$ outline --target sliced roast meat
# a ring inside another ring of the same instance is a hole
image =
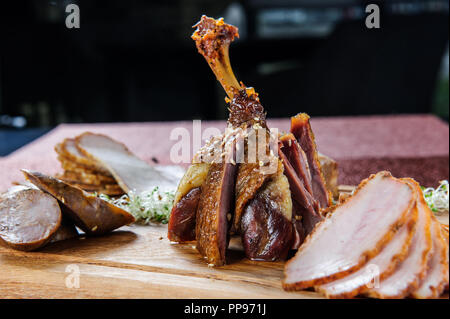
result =
[[[307,158],[305,152],[302,150],[295,137],[292,133],[281,135],[280,140],[282,144],[281,146],[281,150],[285,155],[287,159],[292,166],[298,176],[302,182],[306,190],[311,194],[313,194],[311,176]]]
[[[295,236],[292,221],[292,203],[289,190],[289,184],[286,177],[281,172],[269,181],[266,184],[248,204],[242,216],[241,225],[241,236],[246,256],[253,260],[257,260],[272,261],[285,258],[292,245]]]
[[[195,240],[196,218],[196,214],[201,194],[201,187],[197,187],[192,189],[175,204],[172,209],[168,226],[168,237],[171,242],[183,242]]]
[[[201,195],[198,205],[196,217],[196,233],[197,249],[210,265],[220,266],[226,263],[226,251],[229,241],[229,227],[233,218],[232,214],[234,209],[234,192],[237,173],[235,139],[230,139],[224,146],[224,155],[223,162],[211,164],[205,181],[202,186]]]
[[[311,194],[317,199],[320,208],[326,208],[332,204],[330,193],[327,188],[320,164],[314,135],[309,121],[309,117],[306,113],[301,113],[291,118],[291,132],[296,138],[301,148],[305,153],[307,157],[311,176],[313,193]]]
[[[196,232],[197,248],[201,255],[207,260],[208,264],[219,266],[225,264],[226,260],[225,255],[229,240],[228,233],[228,225],[232,218],[234,191],[237,167],[231,163],[216,163],[211,165],[205,182],[202,187],[202,195],[199,202],[196,218]]]
[[[401,263],[395,272],[380,282],[378,286],[368,290],[364,293],[371,297],[384,299],[389,298],[403,298],[409,295],[412,291],[416,290],[426,274],[428,261],[431,256],[432,241],[431,232],[431,211],[424,199],[419,184],[413,180],[409,179],[402,179],[416,189],[416,205],[419,212],[419,218],[417,224],[417,229],[413,238],[407,257]]]
[[[441,232],[441,225],[433,216],[432,221],[431,231],[433,242],[432,255],[428,263],[428,270],[425,277],[422,281],[419,286],[412,294],[413,298],[425,299],[438,298],[443,292],[449,280],[449,267],[447,255],[449,248]]]
[[[161,191],[173,191],[177,189],[178,182],[185,172],[179,166],[151,166],[131,153],[125,145],[110,138],[104,135],[86,132],[76,137],[76,145],[81,152],[88,157],[98,162],[110,172],[116,180],[120,187],[126,192],[134,191],[137,193],[152,190],[156,187]]]
[[[335,207],[322,222],[317,225],[314,230],[306,239],[295,255],[285,266],[285,276],[283,282],[283,287],[288,290],[303,289],[318,285],[324,284],[343,277],[356,271],[366,264],[366,262],[378,254],[394,236],[397,231],[407,222],[411,210],[415,205],[415,190],[405,182],[395,179],[387,172],[381,172],[363,181],[352,196],[343,203]]]
[[[28,251],[35,250],[43,246],[50,241],[52,237],[57,231],[61,223],[61,211],[57,201],[51,196],[39,190],[27,188],[5,193],[0,196],[0,237],[6,244],[15,249],[19,250]]]
[[[67,212],[67,216],[72,219],[76,226],[89,235],[98,235],[106,233],[135,221],[134,217],[124,210],[82,190],[65,183],[57,179],[38,172],[33,172],[26,170],[22,170],[26,178],[44,192],[48,193],[57,199],[67,208],[64,212]]]
[[[377,285],[380,281],[394,272],[398,265],[408,254],[409,249],[413,236],[417,230],[415,225],[418,215],[418,209],[413,209],[410,215],[410,220],[395,234],[393,239],[383,248],[379,254],[372,259],[359,270],[340,279],[315,287],[315,290],[322,293],[328,298],[351,298],[358,295],[369,287]]]
[[[68,161],[84,168],[100,172],[106,175],[110,176],[109,171],[105,168],[98,162],[86,156],[80,152],[76,145],[75,139],[67,138],[63,142],[56,145],[55,150],[60,156],[62,161]]]
[[[308,235],[314,228],[317,223],[323,219],[318,212],[319,208],[317,202],[309,192],[305,188],[303,183],[298,176],[281,148],[279,150],[279,157],[284,167],[284,172],[290,184],[290,189],[293,199],[296,202],[293,219],[296,220],[301,219],[302,225],[302,231],[304,232],[304,236]]]

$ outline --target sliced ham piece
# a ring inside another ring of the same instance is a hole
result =
[[[428,270],[426,276],[419,286],[419,288],[412,293],[412,297],[422,299],[438,298],[443,292],[447,284],[448,286],[449,276],[448,251],[449,247],[444,238],[441,231],[441,224],[433,217],[431,230],[433,239],[433,249],[431,257],[428,264]]]
[[[347,276],[324,285],[316,286],[315,290],[322,293],[328,298],[351,298],[357,296],[368,287],[375,285],[395,271],[397,267],[407,256],[412,239],[417,230],[416,224],[418,217],[418,209],[413,209],[410,214],[410,218],[407,224],[400,229],[382,251],[359,270]],[[425,226],[427,224],[422,221]]]
[[[184,174],[184,170],[177,166],[151,166],[131,153],[126,146],[104,135],[86,132],[75,138],[78,149],[86,156],[97,161],[104,167],[110,171],[122,189],[127,192],[134,191],[138,193],[151,190],[158,186],[160,191],[173,191],[177,189],[178,182]]]
[[[389,172],[380,172],[363,181],[353,195],[343,203],[337,206],[314,230],[306,239],[295,255],[285,266],[285,275],[282,286],[287,290],[303,289],[322,284],[341,278],[360,269],[369,260],[378,254],[382,248],[392,240],[397,232],[408,220],[410,212],[414,209],[416,192],[411,186],[400,180],[393,178]]]
[[[428,261],[431,255],[432,242],[431,231],[431,211],[424,199],[419,184],[413,180],[405,179],[411,186],[416,188],[417,194],[417,208],[419,212],[419,218],[417,224],[417,228],[407,257],[400,265],[392,275],[380,282],[379,287],[374,287],[366,291],[366,295],[375,298],[380,298],[384,299],[391,298],[403,298],[407,296],[418,287],[420,283],[426,275]]]

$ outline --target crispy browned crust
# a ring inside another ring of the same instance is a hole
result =
[[[78,172],[67,170],[62,174],[59,174],[59,178],[63,180],[70,181],[78,183],[88,184],[98,186],[100,186],[108,184],[117,184],[114,178],[102,175],[88,173],[83,171],[84,172]]]
[[[313,148],[312,152],[313,154],[313,163],[308,162],[310,166],[312,165],[316,167],[315,171],[318,175],[317,177],[320,179],[324,194],[326,195],[326,199],[328,204],[327,206],[331,206],[333,202],[332,201],[332,195],[331,191],[327,189],[325,177],[324,177],[319,159],[317,148],[315,141],[315,136],[313,131],[309,122],[310,117],[305,113],[300,113],[295,116],[291,118],[291,132],[295,134],[293,131],[295,127],[299,126],[307,128],[309,136],[311,140],[311,144]],[[311,176],[313,185],[314,183],[314,176]],[[316,197],[317,197],[317,194],[312,194]],[[325,206],[320,208],[326,208]]]
[[[414,208],[415,202],[415,196],[413,196],[408,205],[408,206],[397,221],[392,224],[384,236],[375,244],[374,248],[363,253],[355,266],[343,271],[324,277],[302,282],[287,284],[283,278],[282,284],[283,288],[289,291],[296,290],[300,290],[324,284],[344,277],[356,271],[366,264],[368,260],[369,260],[378,254],[394,236],[401,227],[407,224],[409,216],[409,212]],[[384,171],[374,174],[373,174],[368,178],[362,181],[356,189],[354,194],[357,194],[371,179],[380,174],[384,177],[394,179],[390,172]],[[297,254],[308,245],[310,240],[318,230],[320,226],[327,218],[331,218],[333,214],[329,212],[323,221],[319,222],[311,233],[307,237],[302,245],[298,250]],[[351,197],[346,199],[334,207],[334,210],[347,202]],[[294,257],[286,263],[284,275],[286,279],[286,267],[296,258]],[[404,183],[414,191],[415,191],[409,184]]]
[[[95,193],[102,194],[110,196],[119,196],[124,194],[125,192],[117,185],[108,185],[98,186],[87,184],[80,183],[69,181],[59,178],[57,176],[55,177],[66,183],[70,185],[81,189],[87,192],[91,193]]]
[[[96,160],[86,157],[78,156],[72,153],[67,150],[66,144],[70,142],[76,143],[75,139],[67,138],[60,143],[55,146],[55,150],[61,158],[60,161],[67,160],[65,161],[72,162],[75,166],[80,166],[86,169],[93,171],[97,171],[103,174],[109,174],[108,170],[106,169],[100,164]]]
[[[106,233],[125,225],[135,222],[134,217],[126,211],[95,196],[89,194],[80,189],[55,178],[36,172],[31,172],[26,170],[22,170],[26,178],[40,189],[48,193],[60,201],[61,204],[68,208],[65,212],[68,212],[67,216],[80,228],[86,233],[90,235],[98,235]]]
[[[384,299],[388,298],[393,299],[401,299],[406,297],[418,288],[421,282],[425,276],[427,271],[427,264],[430,257],[430,252],[432,248],[431,223],[431,211],[423,198],[421,189],[419,184],[414,180],[410,178],[402,178],[402,180],[406,182],[410,185],[415,188],[416,192],[416,200],[421,202],[424,206],[426,210],[426,221],[425,232],[426,248],[422,254],[421,265],[421,269],[416,275],[416,279],[412,282],[402,291],[398,295],[394,296],[386,296],[382,294],[375,290],[365,289],[364,294],[372,298],[377,298]],[[407,251],[407,255],[411,254],[411,250]],[[381,278],[380,276],[380,281],[387,277]]]
[[[417,207],[414,207],[409,215],[409,220],[405,226],[408,230],[408,236],[402,246],[398,253],[392,258],[391,262],[386,271],[380,274],[379,277],[380,281],[381,281],[393,274],[398,267],[404,259],[408,256],[411,243],[417,227],[416,228],[418,217],[418,211]],[[328,294],[327,291],[322,289],[321,286],[315,286],[314,289],[318,292],[324,294],[327,298],[332,299],[347,299],[352,298],[366,291],[366,285],[362,285],[355,290],[345,293],[338,294],[332,295]]]
[[[62,169],[66,171],[70,171],[78,173],[85,173],[99,175],[107,177],[113,178],[109,171],[103,170],[98,170],[94,167],[90,166],[86,166],[82,164],[78,163],[75,162],[61,155],[58,155],[57,158],[61,165]]]
[[[202,195],[199,201],[196,218],[196,231],[197,249],[210,265],[217,266],[221,266],[225,264],[226,260],[225,252],[228,245],[228,215],[232,213],[232,208],[231,203],[234,196],[234,187],[236,172],[236,166],[228,162],[223,163],[216,163],[212,164],[208,173],[206,180],[202,186]]]
[[[427,298],[432,299],[438,298],[441,296],[449,282],[449,265],[447,257],[448,250],[448,246],[446,242],[444,237],[441,232],[441,225],[432,214],[432,227],[435,227],[436,237],[437,240],[440,241],[444,248],[440,252],[441,257],[440,258],[440,264],[443,265],[441,273],[441,280],[437,287],[431,287],[432,295]],[[411,293],[411,297],[421,299],[424,297],[417,294],[415,290]]]

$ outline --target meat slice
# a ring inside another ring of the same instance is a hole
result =
[[[168,227],[168,239],[173,242],[183,242],[195,240],[196,214],[201,194],[201,187],[206,179],[210,166],[208,163],[192,163],[180,181],[179,185],[175,194],[174,202],[170,216]]]
[[[196,217],[196,233],[197,249],[210,265],[219,266],[225,264],[226,260],[225,254],[229,241],[229,226],[231,224],[234,207],[234,192],[237,172],[236,157],[236,135],[230,135],[226,140],[223,153],[225,158],[220,162],[211,164],[205,181],[202,186],[201,196],[198,205]]]
[[[86,132],[76,137],[76,145],[81,152],[88,157],[97,161],[104,167],[110,171],[122,189],[126,192],[134,191],[138,193],[145,191],[151,190],[158,186],[160,191],[172,191],[176,190],[178,183],[185,171],[177,166],[165,166],[153,167],[148,164],[131,153],[126,146],[104,135]]]
[[[389,172],[380,172],[361,182],[353,196],[334,208],[306,239],[295,255],[285,266],[285,276],[283,282],[283,287],[288,290],[303,289],[322,284],[341,278],[360,269],[369,260],[379,253],[408,220],[411,209],[415,207],[415,190],[403,181],[393,178]]]
[[[428,263],[428,270],[424,279],[420,284],[417,290],[412,293],[412,297],[422,299],[438,298],[443,292],[449,280],[448,248],[449,248],[441,232],[441,224],[433,217],[431,230],[433,241],[432,255]]]
[[[393,274],[380,282],[379,287],[375,287],[366,290],[365,294],[371,297],[384,299],[389,298],[403,298],[409,295],[412,291],[416,290],[426,274],[428,261],[431,255],[432,242],[431,231],[431,212],[423,197],[420,186],[418,183],[410,179],[403,179],[416,189],[416,205],[419,212],[419,218],[417,224],[417,228],[410,247],[408,255],[399,266]]]
[[[416,224],[418,217],[418,209],[413,209],[410,214],[409,221],[395,234],[393,238],[380,253],[373,258],[359,270],[340,279],[330,282],[326,284],[314,287],[316,291],[323,293],[328,298],[351,298],[358,295],[369,287],[375,286],[380,281],[393,273],[401,262],[405,259],[408,254],[412,239],[415,233],[419,230]],[[425,216],[421,216],[421,222],[424,228],[427,224],[424,219],[427,219],[426,213]],[[428,228],[430,222],[428,221]]]
[[[35,250],[43,246],[50,241],[52,237],[57,231],[61,223],[61,211],[57,201],[51,196],[39,190],[26,188],[16,190],[0,195],[0,237],[6,244],[15,249],[19,250],[28,251]]]
[[[237,166],[229,162],[217,163],[211,165],[205,182],[202,187],[202,195],[199,202],[196,218],[196,231],[197,249],[210,265],[219,266],[225,264],[226,260],[225,255],[229,240],[228,233],[228,224],[232,218],[234,191]]]
[[[104,168],[101,164],[94,160],[89,158],[80,152],[76,145],[75,139],[67,138],[60,143],[55,146],[55,150],[60,156],[62,161],[68,162],[87,169],[100,172],[107,176],[111,174]]]
[[[55,178],[37,172],[33,172],[26,170],[22,170],[26,178],[40,189],[56,198],[66,208],[63,212],[67,213],[67,216],[81,229],[86,233],[90,235],[100,235],[111,231],[120,227],[131,223],[135,221],[134,217],[124,210],[82,190],[65,183]]]
[[[292,133],[284,135],[280,137],[280,141],[282,144],[281,151],[285,154],[287,159],[294,169],[297,175],[302,182],[306,190],[311,194],[313,194],[311,176],[307,158],[305,152],[302,150],[295,137]]]
[[[192,189],[177,202],[174,205],[172,209],[168,226],[168,237],[170,241],[180,243],[195,240],[196,218],[196,214],[201,194],[201,187],[197,187]]]
[[[259,190],[256,196],[247,205],[241,221],[241,236],[246,256],[253,260],[273,261],[286,258],[295,236],[292,221],[292,203],[289,190],[289,184],[281,169],[277,175],[269,180],[263,188]]]
[[[319,213],[319,207],[317,202],[313,197],[306,189],[303,183],[295,171],[287,157],[281,148],[279,148],[279,157],[284,167],[284,171],[290,185],[290,190],[295,203],[294,206],[293,216],[295,221],[301,220],[302,224],[296,222],[297,236],[303,237],[311,233],[317,223],[322,220],[322,216]],[[300,243],[297,241],[293,248],[297,248]],[[299,236],[302,231],[303,235]],[[301,225],[301,229],[299,229],[300,225]]]
[[[300,146],[307,156],[311,176],[313,193],[312,194],[317,200],[321,209],[326,208],[331,205],[332,201],[331,195],[326,186],[324,177],[321,169],[314,135],[309,121],[309,117],[306,113],[301,113],[291,118],[291,132],[296,138]]]

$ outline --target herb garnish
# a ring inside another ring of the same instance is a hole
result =
[[[437,213],[445,212],[449,212],[449,184],[447,180],[443,180],[445,181],[440,181],[440,185],[436,189],[432,188],[428,188],[422,187],[422,191],[426,202],[433,212],[439,212]]]
[[[166,224],[168,223],[174,200],[175,192],[160,192],[158,187],[156,187],[150,191],[145,191],[139,194],[132,191],[117,199],[113,199],[106,195],[102,194],[97,195],[102,199],[125,210],[134,216],[137,222],[143,224],[159,223]]]

